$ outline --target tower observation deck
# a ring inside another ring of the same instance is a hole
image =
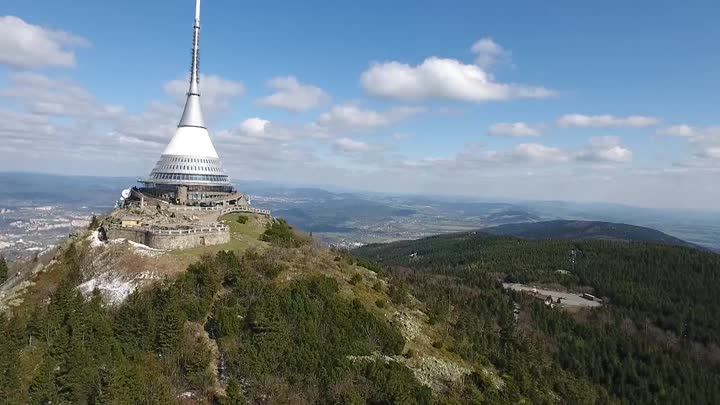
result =
[[[192,56],[189,87],[183,113],[174,135],[148,176],[140,181],[141,185],[140,191],[146,195],[177,204],[197,204],[227,197],[235,193],[234,189],[211,140],[203,116],[200,99],[199,51],[200,33],[200,0],[196,0],[196,8],[193,32]]]

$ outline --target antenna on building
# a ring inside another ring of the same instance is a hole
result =
[[[196,0],[196,8],[193,29],[193,40],[191,64],[190,81],[185,107],[178,127],[195,127],[206,128],[200,104],[200,97],[199,82],[200,78],[199,69],[199,53],[200,31],[200,12],[201,0]]]

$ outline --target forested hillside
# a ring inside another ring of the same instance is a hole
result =
[[[50,269],[40,274],[23,298],[23,304],[0,316],[0,402],[4,404],[72,404],[271,403],[429,403],[433,401],[431,386],[450,389],[426,371],[423,385],[410,363],[422,366],[425,358],[438,362],[453,355],[436,348],[413,357],[423,346],[406,337],[391,316],[401,310],[386,293],[386,282],[346,258],[314,245],[308,237],[296,233],[286,222],[278,220],[268,224],[255,248],[204,255],[180,275],[135,292],[122,305],[108,306],[97,289],[86,297],[78,287],[87,277],[87,272],[98,263],[94,257],[109,249],[113,255],[126,254],[118,247],[92,246],[81,237],[70,243]],[[249,219],[233,215],[233,237],[241,238],[243,229],[254,229]],[[406,293],[394,292],[397,301],[406,301]],[[227,246],[241,246],[236,240]]]
[[[509,236],[530,239],[565,240],[607,240],[631,242],[640,242],[673,245],[691,247],[699,247],[680,239],[650,228],[618,223],[595,221],[563,220],[508,224],[489,228],[483,228],[483,232],[501,236]]]
[[[720,299],[716,293],[720,287],[720,256],[690,248],[647,244],[600,241],[531,241],[470,232],[359,248],[354,253],[378,264],[390,274],[407,282],[412,292],[427,304],[433,317],[440,321],[449,320],[456,341],[467,342],[477,353],[459,352],[466,356],[487,356],[503,371],[511,369],[513,363],[505,364],[507,343],[522,336],[541,358],[546,355],[556,373],[563,370],[594,389],[584,389],[583,401],[635,403],[718,403],[720,399],[720,370],[718,366],[717,345],[720,340]],[[557,308],[550,308],[524,295],[504,292],[500,280],[590,289],[610,303],[600,309],[571,314]],[[510,316],[509,297],[522,308],[517,323],[497,321],[498,317]]]
[[[83,236],[74,239],[22,298],[23,302],[0,316],[0,396],[3,404],[68,403],[302,404],[313,403],[432,404],[500,403],[565,404],[717,403],[720,397],[717,362],[701,356],[717,354],[710,349],[718,339],[717,300],[711,292],[717,285],[718,257],[697,250],[664,246],[586,242],[528,241],[470,233],[364,247],[351,255],[322,248],[280,219],[259,228],[256,219],[234,215],[231,222],[234,240],[223,249],[208,250],[184,271],[135,292],[123,303],[109,306],[97,290],[84,294],[78,287],[97,263],[95,255],[121,255],[121,247],[92,246]],[[501,279],[592,287],[612,303],[599,310],[569,314],[518,293],[504,291]],[[187,260],[193,251],[162,258]],[[679,337],[668,339],[660,330],[665,327]]]

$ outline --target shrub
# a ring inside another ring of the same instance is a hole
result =
[[[282,247],[300,247],[304,242],[304,240],[294,232],[293,228],[283,219],[275,219],[270,225],[266,231],[261,235],[260,239],[263,241],[268,242],[274,245]]]
[[[363,278],[362,277],[361,275],[356,273],[356,274],[353,275],[350,280],[350,284],[355,285],[361,282]]]
[[[247,215],[239,215],[237,219],[237,222],[241,224],[245,224],[248,222],[249,218]]]
[[[8,267],[4,257],[0,255],[0,283],[4,282],[8,277]]]
[[[93,215],[89,225],[88,224],[88,229],[91,230],[95,230],[100,226],[100,222],[97,217],[96,215]]]
[[[385,308],[386,304],[385,300],[381,299],[379,299],[375,301],[375,305],[379,308]]]
[[[401,280],[393,280],[390,286],[389,290],[389,294],[391,299],[393,303],[398,304],[406,304],[408,300],[408,296],[409,290],[407,284]]]

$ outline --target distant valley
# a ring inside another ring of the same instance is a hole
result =
[[[653,228],[679,239],[715,250],[720,249],[720,213],[696,213],[663,211],[608,204],[589,204],[562,202],[478,200],[432,196],[396,195],[304,188],[252,181],[239,183],[238,188],[249,195],[254,206],[272,210],[275,216],[286,218],[290,224],[328,244],[351,248],[371,243],[420,238],[432,235],[489,228],[510,224],[533,223],[556,220],[605,221]],[[122,189],[135,185],[136,179],[18,173],[0,173],[0,252],[9,257],[30,256],[65,237],[75,229],[86,225],[93,215],[110,212]],[[556,232],[550,229],[527,228],[527,232]],[[502,232],[518,228],[496,228],[493,232]]]

